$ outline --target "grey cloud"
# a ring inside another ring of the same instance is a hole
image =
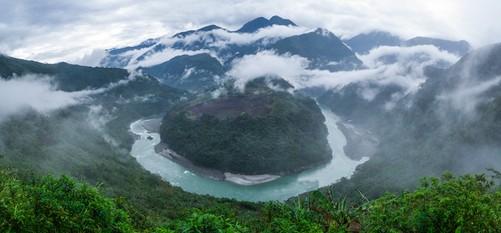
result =
[[[501,81],[501,77],[497,77],[490,80],[465,83],[462,84],[454,90],[443,94],[439,96],[439,99],[449,104],[455,109],[460,111],[468,115],[471,115],[476,113],[475,111],[478,104],[487,100],[486,96],[481,96],[488,90],[499,85]]]
[[[4,10],[0,16],[0,51],[13,56],[50,62],[65,61],[77,61],[94,50],[137,43],[146,39],[215,23],[233,30],[248,20],[258,16],[280,15],[291,19],[300,25],[311,28],[324,27],[340,35],[349,36],[357,33],[374,29],[387,30],[406,37],[418,35],[431,36],[438,36],[451,39],[466,39],[478,46],[494,42],[501,37],[501,28],[496,25],[496,14],[500,11],[501,3],[495,0],[480,0],[476,1],[462,0],[420,1],[404,0],[397,4],[390,0],[338,1],[327,0],[291,2],[285,0],[269,1],[233,0],[211,1],[185,0],[172,0],[164,1],[150,0],[140,1],[124,0],[100,1],[96,0],[78,1],[53,0],[49,1],[22,0],[18,1],[0,0],[0,4]]]
[[[242,90],[247,82],[256,78],[264,76],[278,76],[283,78],[297,88],[322,87],[326,89],[340,89],[349,84],[354,83],[369,83],[378,86],[396,85],[401,87],[405,90],[405,94],[414,93],[426,79],[424,72],[425,67],[431,65],[437,65],[442,63],[451,64],[455,63],[459,58],[456,56],[440,50],[433,46],[426,45],[427,46],[401,47],[382,47],[372,50],[369,54],[359,57],[367,67],[366,69],[348,71],[330,72],[325,70],[307,69],[309,62],[307,59],[296,55],[278,55],[271,51],[266,51],[260,52],[254,55],[247,55],[240,59],[235,61],[228,75],[234,78],[236,86]],[[362,90],[361,97],[368,99],[378,91],[369,85],[365,85],[369,90]],[[388,63],[380,61],[386,56],[393,56],[394,62]],[[416,56],[419,56],[420,60],[416,62]]]
[[[55,90],[49,81],[48,77],[43,77],[32,75],[28,75],[23,77],[6,80],[0,79],[0,99],[5,100],[0,102],[0,120],[13,114],[15,114],[26,109],[32,109],[43,113],[79,103],[86,94],[82,92],[67,92]]]
[[[0,99],[4,101],[0,101],[0,121],[11,115],[21,112],[28,109],[43,113],[47,113],[59,109],[73,105],[84,103],[93,95],[99,94],[105,92],[118,86],[125,85],[135,77],[135,73],[131,73],[128,79],[109,84],[108,86],[97,89],[93,89],[71,92],[67,92],[59,90],[51,83],[51,77],[32,74],[17,77],[7,80],[0,77]]]

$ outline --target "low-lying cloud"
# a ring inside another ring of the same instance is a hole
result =
[[[277,76],[286,80],[298,89],[313,87],[321,87],[327,89],[340,89],[349,84],[354,83],[369,83],[373,84],[367,92],[363,92],[361,97],[370,100],[377,91],[373,86],[379,86],[396,85],[402,87],[406,94],[415,92],[426,79],[424,72],[425,67],[432,65],[440,66],[449,65],[457,61],[459,58],[452,54],[440,50],[433,46],[427,45],[426,46],[404,47],[382,47],[374,49],[368,54],[360,57],[366,67],[365,69],[349,71],[330,72],[326,70],[312,69],[308,69],[309,61],[305,58],[295,55],[279,55],[272,51],[268,51],[260,52],[254,55],[248,55],[234,62],[232,69],[227,74],[235,79],[236,86],[242,90],[247,82],[256,78],[267,76]]]
[[[227,74],[235,79],[235,85],[242,90],[245,86],[246,83],[256,78],[267,76],[277,76],[283,78],[296,87],[303,87],[305,84],[301,82],[301,77],[306,76],[313,71],[305,70],[309,63],[308,59],[294,55],[279,55],[272,51],[264,51],[253,55],[247,55],[233,63],[232,68]]]
[[[203,53],[207,53],[214,57],[223,63],[224,59],[218,56],[218,51],[225,48],[229,45],[243,45],[252,43],[259,41],[263,44],[271,43],[283,38],[301,34],[312,30],[302,27],[285,26],[276,25],[261,29],[254,33],[237,33],[221,29],[217,29],[209,31],[202,31],[193,33],[184,37],[172,37],[169,35],[159,38],[159,42],[149,47],[128,51],[119,56],[128,58],[129,62],[126,68],[130,69],[134,69],[138,67],[150,67],[164,62],[181,55],[194,55]],[[173,48],[173,44],[183,44],[187,46],[194,44],[198,42],[204,42],[206,49],[193,50],[177,49]],[[82,59],[79,63],[89,64],[88,60],[95,61],[95,57],[100,56],[104,58],[101,53],[93,52]],[[154,51],[152,50],[160,45],[165,48],[160,51]],[[144,55],[152,51],[151,55]]]
[[[68,92],[57,90],[56,86],[51,82],[52,78],[49,76],[31,74],[18,77],[7,80],[0,77],[0,108],[0,121],[11,115],[27,110],[34,110],[41,113],[45,113],[70,106],[86,102],[91,95],[99,94],[119,86],[124,85],[133,80],[135,74],[131,74],[128,79],[121,80],[115,83],[111,83],[105,87],[97,89],[91,89],[72,92]]]
[[[290,26],[274,25],[274,26],[263,28],[259,30],[254,33],[233,33],[229,31],[225,30],[215,30],[209,33],[203,33],[202,36],[209,36],[212,34],[219,38],[213,45],[219,47],[223,47],[229,44],[236,44],[240,45],[245,44],[249,44],[257,41],[263,39],[265,43],[267,42],[271,42],[275,40],[288,37],[305,33],[311,31],[311,29],[295,26]],[[201,35],[194,35],[193,37],[189,37],[186,39],[193,39],[197,40],[196,37]]]
[[[161,51],[153,53],[150,55],[145,56],[141,61],[136,59],[143,54],[147,50],[131,51],[132,56],[131,60],[126,68],[130,71],[139,67],[148,67],[160,64],[169,60],[177,56],[186,55],[194,55],[204,53],[212,53],[208,50],[184,50],[178,49],[166,48]]]
[[[486,102],[492,99],[492,94],[488,92],[493,89],[500,86],[501,82],[501,77],[493,74],[489,72],[489,69],[485,69],[483,65],[496,58],[492,56],[493,51],[496,51],[496,45],[490,45],[477,50],[464,57],[461,62],[458,63],[458,66],[452,68],[451,74],[447,77],[449,85],[438,93],[438,98],[442,104],[445,104],[462,113],[467,116],[471,117],[476,115],[476,110],[478,105]],[[491,66],[493,69],[495,66]]]
[[[449,104],[455,109],[470,115],[475,113],[475,110],[479,103],[486,101],[486,97],[482,95],[490,89],[497,86],[501,83],[501,77],[497,77],[486,81],[466,84],[463,84],[459,87],[447,93],[445,93],[439,96],[439,99]]]
[[[76,92],[67,92],[56,90],[49,80],[49,77],[43,77],[35,75],[28,75],[21,77],[8,80],[0,79],[0,100],[0,120],[1,120],[8,116],[26,109],[32,109],[44,113],[79,103],[81,101],[88,95],[88,91]]]

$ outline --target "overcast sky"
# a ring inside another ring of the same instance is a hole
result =
[[[72,62],[95,50],[134,44],[150,38],[211,24],[216,24],[231,29],[236,29],[247,21],[256,17],[278,15],[288,18],[300,25],[311,28],[321,27],[329,29],[338,35],[348,37],[357,33],[375,29],[386,30],[400,35],[405,38],[419,35],[439,37],[450,39],[466,39],[476,47],[492,43],[501,42],[501,27],[500,23],[501,1],[497,0],[428,0],[424,1],[406,0],[325,0],[300,1],[280,0],[269,1],[245,0],[100,0],[73,1],[69,0],[0,0],[2,11],[0,15],[0,52],[11,56],[47,62],[67,61]]]

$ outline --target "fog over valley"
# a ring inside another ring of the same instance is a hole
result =
[[[501,29],[494,19],[501,5],[493,0],[416,2],[404,0],[400,5],[387,0],[275,2],[247,1],[145,1],[141,3],[126,0],[73,2],[61,1],[0,1],[5,11],[0,17],[0,204],[0,232],[363,232],[497,232],[501,227],[501,42]]]

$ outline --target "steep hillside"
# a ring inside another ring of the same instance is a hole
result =
[[[215,87],[224,74],[224,69],[218,60],[206,53],[189,56],[190,55],[184,55],[178,56],[166,62],[150,67],[142,69],[143,72],[154,76],[160,79],[161,82],[173,87],[191,91],[198,91]]]
[[[23,174],[46,175],[67,175],[81,179],[91,184],[103,184],[103,192],[113,197],[121,197],[123,205],[135,209],[130,216],[135,223],[145,227],[179,216],[192,208],[217,208],[224,205],[239,211],[239,203],[188,193],[161,180],[161,178],[143,169],[129,153],[133,138],[128,131],[130,123],[140,118],[161,114],[183,97],[190,97],[185,92],[162,85],[156,79],[139,76],[125,83],[89,96],[82,103],[48,112],[41,113],[29,109],[25,109],[0,120],[0,167],[11,168]],[[75,67],[77,69],[66,73],[68,80],[80,78],[80,69],[85,69],[87,73],[94,74],[113,72],[127,74],[126,70],[95,68],[68,65],[68,69]],[[16,71],[22,74],[41,72],[38,67],[47,67],[51,69],[56,65],[50,65],[16,59]],[[96,76],[92,79],[81,79],[82,86],[91,86],[95,80],[108,79],[104,76]],[[10,70],[1,69],[3,73],[9,74]],[[57,79],[56,75],[46,77]]]
[[[121,69],[101,68],[96,67],[94,68],[65,63],[47,64],[8,57],[9,56],[0,55],[0,76],[5,79],[9,79],[15,75],[20,76],[28,74],[36,74],[52,76],[54,81],[58,88],[64,91],[74,91],[93,88],[105,87],[106,85],[126,79],[128,75],[127,71]]]
[[[272,47],[280,53],[282,54],[287,53],[304,57],[312,61],[312,66],[331,70],[351,70],[361,65],[361,61],[356,56],[344,43],[331,32],[325,29],[318,29],[312,32],[283,39],[276,42]]]
[[[460,174],[476,172],[484,172],[488,169],[501,169],[499,157],[501,135],[499,129],[501,117],[500,72],[500,57],[501,46],[498,44],[477,50],[470,53],[449,69],[430,73],[430,78],[425,82],[417,93],[405,99],[393,110],[370,116],[366,114],[359,117],[372,122],[371,129],[379,133],[381,140],[380,147],[373,158],[361,166],[352,178],[334,186],[339,190],[353,192],[354,187],[371,196],[376,196],[386,191],[414,187],[422,176],[439,174],[445,170]]]

